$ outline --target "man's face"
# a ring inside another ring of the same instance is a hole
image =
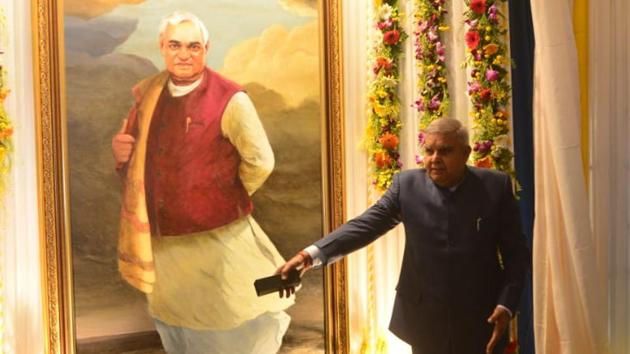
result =
[[[465,172],[466,164],[471,148],[461,143],[457,138],[455,133],[444,134],[436,133],[434,134],[429,134],[425,137],[424,146],[424,161],[429,177],[438,185],[442,187],[452,187],[461,181]]]
[[[160,39],[160,49],[161,53],[164,58],[167,70],[175,80],[186,81],[196,80],[202,73],[205,67],[207,49],[207,45],[203,41],[203,36],[200,29],[195,26],[192,22],[186,21],[175,25],[169,25]]]

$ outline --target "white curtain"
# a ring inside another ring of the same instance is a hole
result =
[[[460,120],[469,130],[472,126],[472,118],[468,116],[472,108],[467,92],[467,82],[469,70],[463,69],[461,64],[465,62],[466,46],[464,39],[467,29],[464,23],[464,18],[463,14],[466,8],[464,1],[453,0],[446,3],[448,7],[447,23],[450,27],[449,31],[443,33],[444,42],[446,46],[447,65],[448,69],[447,74],[451,103],[449,110],[450,117]],[[507,11],[503,11],[507,17]]]
[[[4,281],[4,307],[5,311],[4,326],[4,353],[44,353],[41,292],[39,234],[38,227],[37,179],[35,144],[34,109],[32,66],[30,1],[20,1],[0,0],[0,5],[4,8],[7,19],[8,31],[4,64],[8,73],[8,84],[11,91],[5,102],[7,110],[14,123],[14,161],[8,195],[2,204],[2,212],[6,221],[0,245],[2,249],[2,277]]]
[[[590,95],[589,93],[591,152],[591,176],[590,183],[591,211],[594,233],[599,236],[598,249],[599,257],[604,263],[608,261],[609,299],[610,353],[630,353],[630,258],[630,188],[628,188],[630,159],[630,146],[628,139],[630,132],[628,117],[630,110],[630,27],[627,23],[627,18],[630,13],[630,5],[627,0],[595,1],[591,0],[589,11],[590,64],[589,71]]]
[[[531,0],[536,45],[534,69],[534,130],[536,197],[536,217],[534,227],[533,273],[534,281],[534,320],[537,353],[572,354],[607,354],[606,302],[605,269],[597,260],[598,235],[591,232],[587,193],[580,152],[580,105],[577,55],[573,31],[573,0]]]
[[[368,158],[366,153],[359,145],[364,135],[367,121],[366,108],[366,93],[368,70],[367,56],[368,44],[368,32],[371,1],[355,0],[343,2],[344,25],[343,30],[344,85],[345,133],[344,131],[346,186],[346,220],[356,216],[365,210],[373,200],[368,195],[369,178],[367,166]],[[403,354],[411,352],[410,347],[398,339],[387,330],[392,308],[395,287],[402,257],[402,248],[404,244],[404,236],[400,227],[375,242],[374,254],[376,316],[378,334],[386,338],[389,352]],[[368,288],[367,257],[366,250],[361,250],[348,256],[348,275],[350,327],[350,353],[358,353],[365,338],[368,321]],[[406,124],[401,141],[404,166],[412,166],[415,155],[409,152],[415,146],[415,122]],[[413,115],[410,98],[403,98],[401,109],[405,115]],[[414,82],[404,80],[401,84],[403,92],[413,91]],[[413,70],[413,62],[407,61],[400,64],[408,70]],[[413,57],[412,51],[407,50],[406,57]],[[404,12],[406,5],[402,4]]]

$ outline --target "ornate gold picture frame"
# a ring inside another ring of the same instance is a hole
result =
[[[72,270],[72,249],[70,231],[69,163],[67,149],[66,87],[64,64],[63,0],[32,0],[32,20],[35,91],[37,122],[38,179],[40,202],[40,222],[42,249],[43,296],[47,353],[74,353],[76,349],[75,322]],[[320,70],[322,117],[322,167],[323,225],[324,233],[341,224],[344,218],[343,187],[343,110],[342,98],[343,86],[341,32],[341,3],[337,0],[321,0],[319,5],[320,13]],[[348,324],[345,262],[341,261],[324,271],[325,323],[326,351],[330,353],[348,353]]]

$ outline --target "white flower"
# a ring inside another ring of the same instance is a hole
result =
[[[504,135],[499,135],[494,138],[494,144],[500,148],[509,149],[511,144],[511,141],[508,135],[502,134]]]
[[[393,8],[388,4],[383,4],[378,10],[377,14],[378,18],[384,21],[387,21],[392,16]]]
[[[381,84],[386,88],[393,88],[397,87],[398,83],[398,81],[391,76],[384,76],[380,78]]]
[[[371,38],[372,42],[372,46],[373,48],[377,45],[382,45],[383,41],[383,33],[380,31],[373,31]]]

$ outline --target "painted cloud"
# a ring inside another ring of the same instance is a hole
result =
[[[317,14],[317,0],[279,0],[279,2],[283,8],[298,15],[302,16],[315,17]]]
[[[102,15],[111,11],[116,7],[120,5],[133,4],[138,4],[143,2],[146,0],[93,0],[89,1],[81,0],[66,0],[64,3],[64,11],[66,15],[79,17],[86,19]]]
[[[278,25],[271,26],[258,37],[247,40],[230,49],[225,59],[224,66],[220,71],[231,79],[241,84],[256,82],[281,94],[289,105],[295,106],[300,104],[305,98],[317,98],[319,94],[319,60],[318,29],[317,20],[308,24],[296,27],[289,31]]]

